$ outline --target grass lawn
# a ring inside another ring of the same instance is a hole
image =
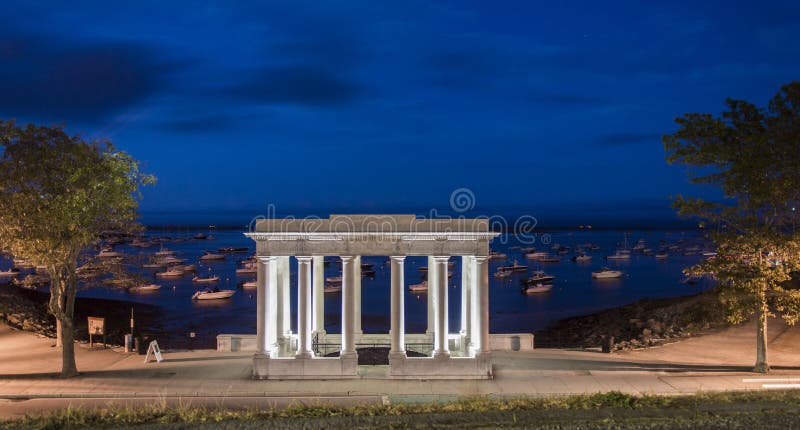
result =
[[[169,408],[159,405],[137,408],[121,408],[82,410],[71,409],[0,423],[1,429],[120,428],[203,429],[235,429],[282,428],[290,429],[333,428],[363,429],[378,428],[402,429],[406,428],[469,429],[496,428],[577,429],[688,429],[693,428],[716,429],[746,429],[751,430],[800,428],[800,391],[747,392],[713,393],[676,397],[654,396],[632,396],[616,392],[560,397],[503,399],[474,398],[444,403],[373,405],[352,407],[316,406],[298,406],[281,409],[247,410],[195,408]]]

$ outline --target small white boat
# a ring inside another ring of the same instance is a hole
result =
[[[532,277],[528,278],[525,282],[528,284],[540,284],[544,283],[551,282],[555,279],[555,276],[548,274],[543,271],[534,272]]]
[[[512,273],[511,271],[499,271],[495,273],[494,274],[493,276],[500,279],[510,277]]]
[[[135,286],[128,288],[129,293],[130,292],[151,292],[159,290],[161,287],[161,285],[155,284],[150,284],[146,285],[141,285]]]
[[[600,271],[592,272],[592,278],[599,279],[610,279],[619,278],[623,275],[623,271],[613,270],[604,267]]]
[[[242,283],[242,288],[247,289],[252,289],[257,288],[257,282],[255,281],[248,281]]]
[[[142,265],[142,268],[149,269],[158,269],[166,267],[166,263],[148,263]]]
[[[550,292],[554,286],[551,284],[535,284],[528,287],[522,290],[527,294],[533,294]]]
[[[424,281],[418,284],[414,284],[409,286],[409,290],[412,292],[427,292],[428,290],[428,285],[427,281]]]
[[[502,266],[497,269],[502,272],[502,271],[515,272],[521,271],[523,272],[527,270],[528,266],[526,265],[519,265],[517,261],[515,260],[513,265],[511,266]]]
[[[342,291],[342,287],[340,283],[339,285],[333,284],[326,284],[323,291],[325,293],[337,293]]]
[[[181,270],[177,270],[173,268],[171,268],[167,270],[167,271],[154,273],[156,277],[178,277],[182,276],[186,273],[185,272]]]
[[[533,252],[525,255],[527,259],[537,260],[541,258],[545,258],[549,256],[550,255],[546,252]]]
[[[135,282],[131,279],[127,278],[121,278],[117,279],[111,279],[107,281],[108,284],[114,286],[119,286],[130,285],[134,283]]]
[[[658,252],[660,253],[655,254],[655,259],[658,260],[663,260],[667,259],[669,255],[667,253],[663,252]]]
[[[588,262],[592,260],[592,255],[582,254],[580,255],[576,256],[572,259],[576,262]]]
[[[205,261],[210,261],[223,260],[227,257],[226,256],[225,254],[218,253],[208,252],[206,253],[200,257],[200,260]]]
[[[173,251],[162,248],[162,249],[158,251],[153,254],[157,257],[161,257],[172,256],[176,254],[176,251]]]
[[[335,284],[341,284],[342,282],[342,276],[339,276],[335,277],[328,277],[325,279],[326,283]]]
[[[619,250],[613,254],[606,257],[607,260],[630,260],[631,256],[629,252],[625,254],[624,250]]]
[[[167,257],[163,257],[158,260],[159,262],[165,265],[177,264],[181,264],[185,262],[185,259],[181,259],[173,256],[165,256]]]
[[[199,300],[204,300],[225,299],[229,298],[237,291],[233,290],[220,290],[212,292],[206,291],[199,291],[195,293],[192,297],[192,299]]]
[[[213,276],[205,278],[196,276],[192,278],[192,282],[199,283],[214,283],[219,281],[219,276]]]
[[[122,253],[116,252],[109,250],[103,250],[98,253],[97,257],[100,258],[117,258],[122,257]]]
[[[241,268],[237,268],[235,272],[238,275],[249,275],[256,274],[257,272],[257,266],[254,264],[250,264]]]

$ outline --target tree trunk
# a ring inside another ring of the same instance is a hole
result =
[[[56,319],[56,347],[61,347],[62,345],[62,325],[60,320]]]
[[[62,362],[61,377],[72,377],[78,375],[75,358],[74,339],[74,308],[76,295],[75,258],[73,258],[65,264],[53,265],[48,269],[51,274],[51,295],[49,303],[50,310],[57,320],[57,337],[61,344],[62,354]]]
[[[754,371],[760,373],[768,373],[770,369],[768,361],[767,329],[768,314],[762,304],[757,315],[757,356]]]
[[[78,375],[75,358],[74,343],[74,325],[72,321],[63,321],[61,325],[62,363],[61,377],[72,377]]]

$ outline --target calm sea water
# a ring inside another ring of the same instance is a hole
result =
[[[551,231],[551,244],[534,243],[538,250],[549,250],[554,243],[573,247],[577,244],[590,242],[601,246],[600,250],[587,252],[594,257],[591,263],[577,263],[570,261],[571,254],[563,256],[560,263],[538,263],[526,261],[523,252],[509,249],[521,245],[512,235],[504,244],[497,238],[491,248],[509,255],[507,261],[490,261],[490,332],[529,332],[544,328],[562,318],[587,314],[629,303],[644,298],[674,297],[698,292],[705,286],[683,284],[681,270],[699,260],[700,256],[671,255],[666,261],[635,253],[629,261],[606,261],[602,257],[611,253],[623,238],[623,231]],[[142,271],[163,287],[159,291],[150,293],[130,293],[124,290],[97,287],[79,292],[79,296],[115,299],[160,306],[164,312],[164,325],[172,339],[158,341],[168,348],[185,344],[190,332],[196,333],[194,345],[200,347],[214,347],[216,335],[222,333],[256,333],[256,309],[255,290],[244,290],[236,287],[243,281],[255,278],[236,276],[237,260],[253,255],[254,243],[239,231],[231,230],[210,231],[215,240],[192,240],[165,244],[165,248],[176,251],[189,262],[197,262],[202,253],[227,246],[248,247],[250,252],[246,254],[229,254],[224,261],[200,263],[199,274],[205,276],[212,274],[220,276],[220,289],[238,289],[230,300],[198,301],[190,299],[194,292],[206,286],[192,283],[190,275],[177,279],[164,280],[153,277],[154,270]],[[364,278],[362,284],[362,326],[365,333],[388,333],[390,321],[389,299],[390,273],[386,257],[363,257],[361,261],[374,263],[376,271],[374,278]],[[427,299],[425,294],[413,294],[405,289],[405,317],[407,333],[425,332],[427,323]],[[697,231],[628,231],[631,246],[639,239],[645,239],[650,247],[656,250],[662,240],[672,244],[683,238],[688,245],[701,242]],[[521,280],[538,268],[556,276],[552,293],[525,296],[521,291]],[[451,331],[457,331],[460,325],[460,300],[461,258],[454,257],[455,264],[449,287],[449,315]],[[326,331],[339,333],[341,320],[341,294],[325,294]],[[426,257],[408,257],[405,266],[406,284],[418,283],[422,278],[419,268],[427,265]],[[501,280],[492,276],[499,266],[515,261],[529,266],[528,271]],[[591,272],[605,266],[625,271],[622,279],[597,281],[591,279]],[[142,249],[119,244],[115,250],[145,258],[159,250],[159,245]],[[292,327],[296,331],[296,261],[292,260]],[[168,231],[152,231],[147,235],[189,238],[199,231],[184,230]],[[325,270],[326,276],[339,276],[341,266],[333,262]]]

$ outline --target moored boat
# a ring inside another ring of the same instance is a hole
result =
[[[581,254],[572,258],[573,261],[578,262],[588,262],[592,260],[592,256],[590,255],[585,254]]]
[[[533,273],[533,276],[524,281],[528,284],[538,284],[552,282],[555,278],[555,276],[548,274],[543,271],[537,271]]]
[[[128,292],[153,292],[159,290],[161,287],[161,285],[155,284],[148,284],[146,285],[138,285],[128,288]]]
[[[214,283],[219,281],[219,276],[203,277],[196,276],[192,278],[192,282],[199,283]]]
[[[204,300],[225,299],[229,298],[237,291],[233,290],[220,290],[218,291],[199,291],[195,293],[192,297],[192,299],[197,300]]]
[[[342,288],[341,284],[326,284],[323,290],[324,293],[334,293],[341,292]]]
[[[214,261],[225,260],[226,257],[225,254],[209,252],[207,252],[199,258],[201,259],[199,260],[206,261]]]
[[[536,284],[527,287],[523,289],[523,292],[527,294],[534,294],[550,292],[554,286],[551,284]]]
[[[523,272],[527,270],[528,266],[526,265],[519,265],[517,261],[515,260],[512,266],[504,266],[498,267],[498,271],[518,272],[521,271]]]
[[[416,284],[411,285],[408,287],[411,292],[427,292],[428,290],[428,285],[427,281],[423,281],[422,283]]]
[[[157,277],[178,277],[182,276],[186,273],[185,272],[181,270],[177,270],[173,268],[171,268],[163,272],[159,272],[155,273],[156,278]]]
[[[617,250],[614,254],[607,256],[606,257],[607,260],[630,260],[631,256],[629,252],[627,253],[621,250]]]
[[[622,271],[614,270],[604,267],[600,271],[592,272],[592,278],[599,279],[609,279],[620,278],[623,273]]]

